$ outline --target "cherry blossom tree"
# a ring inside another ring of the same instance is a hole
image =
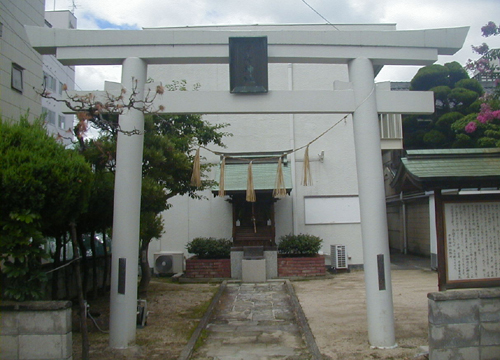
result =
[[[482,124],[500,124],[500,66],[497,65],[500,58],[500,49],[492,49],[485,43],[478,46],[472,46],[472,50],[482,56],[477,60],[469,60],[466,65],[466,69],[473,72],[478,73],[490,80],[495,81],[496,87],[492,94],[485,94],[481,99],[482,104],[480,110],[475,119],[467,123],[465,127],[465,132],[471,134],[477,131],[478,127]],[[481,28],[482,34],[485,37],[496,36],[500,34],[500,26],[497,26],[493,21],[489,21],[486,25]]]

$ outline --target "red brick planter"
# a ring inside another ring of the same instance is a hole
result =
[[[204,259],[190,258],[186,260],[186,269],[185,276],[188,278],[231,278],[231,266],[230,259]]]
[[[326,270],[324,257],[320,256],[314,257],[278,257],[278,277],[308,277],[321,276],[326,274]]]

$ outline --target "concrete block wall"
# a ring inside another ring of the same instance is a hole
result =
[[[500,359],[500,288],[452,290],[428,294],[429,314],[429,351],[431,360],[496,360]]]
[[[71,305],[71,301],[37,301],[20,303],[10,302],[3,302],[0,308],[1,313],[0,320],[0,360],[63,360],[72,359]]]

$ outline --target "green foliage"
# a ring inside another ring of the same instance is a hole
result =
[[[466,71],[463,67],[462,65],[455,61],[452,62],[448,63],[447,63],[443,66],[448,69],[448,85],[453,88],[453,87],[457,87],[457,83],[462,80],[465,79],[469,79],[469,77]]]
[[[323,240],[315,235],[303,234],[293,235],[289,235],[281,236],[279,240],[278,247],[278,253],[282,255],[288,256],[299,257],[303,257],[316,256],[321,247]]]
[[[89,192],[92,176],[91,170],[84,158],[74,151],[66,149],[52,137],[47,134],[40,120],[31,125],[24,118],[19,123],[11,124],[0,120],[0,187],[0,218],[5,219],[12,213],[21,213],[28,210],[32,213],[41,215],[41,230],[44,235],[51,235],[59,232],[85,208]]]
[[[164,232],[164,224],[161,215],[154,212],[148,211],[149,212],[143,211],[140,215],[140,237],[141,241],[148,242],[155,238],[159,239]]]
[[[496,147],[497,142],[498,140],[494,138],[487,137],[483,137],[477,140],[477,147],[483,148],[487,148]]]
[[[2,263],[2,272],[6,277],[6,281],[3,285],[3,294],[6,298],[18,301],[33,300],[39,300],[42,296],[42,284],[46,279],[45,273],[41,271],[40,259],[48,257],[42,247],[43,239],[40,229],[40,216],[32,213],[28,210],[17,213],[10,213],[7,219],[0,219],[0,228],[2,232],[0,244],[0,260]]]
[[[463,79],[459,81],[454,85],[458,88],[462,88],[470,90],[480,95],[481,96],[484,94],[484,90],[481,84],[475,79]]]
[[[213,143],[223,147],[222,138],[228,134],[221,131],[226,125],[212,125],[202,119],[200,115],[164,115],[146,115],[144,129],[143,174],[141,200],[141,240],[148,243],[154,238],[158,238],[163,231],[163,221],[160,214],[169,208],[168,199],[176,195],[188,194],[191,198],[200,198],[197,192],[213,185],[214,181],[203,179],[201,188],[196,188],[190,184],[195,150],[198,146]],[[113,125],[101,130],[99,139],[86,141],[83,153],[92,164],[97,177],[106,179],[105,187],[102,182],[96,183],[93,189],[89,211],[85,217],[86,231],[91,231],[93,224],[102,223],[101,228],[94,228],[95,231],[102,231],[104,225],[111,226],[113,203],[113,195],[114,170],[116,154],[116,144],[118,132],[109,130],[117,128],[117,117],[108,116],[107,121]],[[167,88],[172,91],[177,90],[182,91],[186,89],[186,81],[173,82]],[[209,168],[209,164],[203,164],[201,173],[205,173]],[[104,221],[98,220],[94,209],[98,209],[100,219],[108,219]]]
[[[442,131],[448,131],[451,129],[451,125],[458,120],[464,117],[462,113],[456,112],[450,112],[445,114],[444,114],[440,117],[436,123],[436,127]]]
[[[496,139],[500,139],[500,133],[499,128],[498,126],[493,129],[490,128],[484,131],[484,135],[487,137]]]
[[[473,143],[471,137],[466,134],[457,134],[455,142],[453,147],[456,148],[471,148]]]
[[[451,107],[457,110],[467,113],[468,111],[468,107],[475,101],[479,98],[479,94],[471,90],[464,88],[455,88],[451,90],[448,96],[448,100],[452,105]]]
[[[451,125],[451,129],[458,132],[459,131],[463,130],[468,123],[472,121],[476,121],[477,114],[469,114],[469,115],[461,117],[461,118],[457,120]],[[482,127],[482,124],[478,122],[478,127]]]
[[[188,115],[148,114],[144,120],[144,139],[142,173],[140,240],[141,255],[147,253],[150,241],[161,236],[165,230],[162,213],[170,207],[168,200],[177,195],[186,195],[198,199],[203,197],[198,192],[215,184],[214,180],[208,180],[206,174],[211,164],[201,164],[202,187],[191,186],[191,179],[194,157],[197,148],[212,143],[224,148],[222,138],[231,135],[222,131],[226,124],[213,125],[203,120],[200,115]],[[94,124],[102,124],[99,139],[84,142],[82,149],[86,157],[92,164],[98,178],[114,179],[117,137],[119,132],[118,116],[104,114],[105,124],[99,119],[95,119]],[[85,215],[86,231],[103,231],[103,225],[111,226],[113,207],[112,201],[113,187],[111,179],[108,186],[102,187],[94,186],[90,209]],[[174,81],[164,87],[169,91],[187,91],[187,81]],[[149,270],[146,256],[140,255],[140,263],[145,275]],[[139,288],[146,293],[149,280],[143,275]],[[99,216],[103,221],[97,219],[93,208],[99,209]],[[98,223],[100,228],[91,228]],[[195,84],[195,90],[200,86]]]
[[[463,67],[455,61],[444,65],[432,65],[421,68],[412,80],[411,85],[411,90],[430,90],[434,92],[435,104],[435,114],[423,116],[404,116],[403,123],[404,145],[405,149],[449,148],[462,146],[471,147],[477,146],[477,135],[471,136],[464,134],[464,127],[460,128],[454,125],[458,122],[462,124],[462,120],[470,114],[477,113],[481,103],[480,98],[484,93],[481,84],[474,79],[470,79]]]
[[[230,253],[232,244],[231,240],[225,239],[218,239],[210,237],[199,237],[194,239],[186,245],[186,248],[189,253],[194,254],[200,259],[225,259],[230,257]]]
[[[436,64],[420,68],[417,73],[411,81],[410,90],[425,91],[440,86],[447,86],[451,88],[455,87],[457,82],[463,79],[468,79],[469,77],[461,65],[457,62],[451,62],[444,65]]]
[[[411,81],[410,90],[420,91],[424,91],[429,90],[434,87],[443,85],[448,86],[450,81],[448,80],[449,74],[449,69],[441,65],[434,64],[432,65],[420,68],[417,73]]]
[[[41,249],[42,236],[49,236],[63,232],[71,221],[74,221],[85,207],[92,179],[91,170],[85,159],[74,151],[66,149],[52,137],[47,134],[42,121],[38,120],[31,124],[24,118],[17,123],[4,122],[0,118],[0,229],[0,258],[3,262],[2,271],[8,279],[4,289],[4,295],[9,298],[21,301],[31,299],[38,299],[41,295],[41,284],[45,279],[40,269],[40,261],[46,253]]]
[[[436,103],[442,105],[440,106],[444,106],[447,103],[448,97],[451,91],[451,87],[444,85],[440,86],[437,86],[430,89],[430,90],[434,92],[434,96]]]
[[[452,146],[456,148],[465,147],[483,148],[488,147],[498,147],[500,144],[500,124],[493,122],[482,123],[477,120],[477,113],[472,113],[463,117],[456,121],[451,125],[451,129],[456,133],[456,139]],[[469,122],[474,122],[478,128],[472,133],[466,133],[464,129]]]
[[[433,148],[438,146],[445,141],[446,141],[446,136],[441,132],[435,129],[433,129],[425,134],[423,138],[424,143],[426,143],[429,148]]]

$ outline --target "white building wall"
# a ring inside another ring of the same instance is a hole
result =
[[[29,113],[29,119],[32,120],[41,114],[40,96],[33,90],[42,84],[42,57],[30,46],[23,25],[44,26],[44,0],[0,0],[0,19],[2,30],[0,41],[0,113],[3,118],[18,121],[20,117]],[[13,63],[22,68],[23,84],[22,92],[11,88],[11,75]]]
[[[354,196],[358,195],[353,135],[352,117],[348,115],[347,119],[309,146],[309,152],[313,186],[302,186],[304,149],[288,157],[291,162],[295,159],[293,180],[294,184],[291,195],[275,203],[276,238],[291,233],[305,233],[319,236],[324,239],[322,251],[329,254],[331,244],[346,244],[351,264],[363,264],[360,223],[305,225],[304,197],[309,196]],[[212,123],[227,123],[231,125],[224,129],[234,135],[225,139],[226,150],[211,146],[214,151],[241,152],[281,151],[306,145],[341,119],[343,115],[278,114],[274,115],[208,115],[203,118]],[[150,247],[150,260],[156,251],[185,251],[186,243],[197,237],[232,237],[232,205],[225,199],[217,197],[206,191],[207,200],[194,200],[187,197],[176,197],[171,200],[172,207],[164,213],[166,232],[159,241],[153,242]],[[269,64],[269,90],[332,90],[334,81],[348,81],[347,67],[343,65],[309,64]],[[189,88],[197,82],[201,85],[198,91],[229,91],[229,78],[228,65],[181,65],[157,66],[148,67],[148,77],[165,84],[175,80],[186,80]],[[202,154],[208,162],[218,163],[219,156],[202,149]],[[324,160],[319,162],[319,155],[324,150]],[[168,93],[164,97],[168,109]],[[234,95],[239,96],[267,96],[263,95]]]
[[[51,99],[41,98],[43,112],[47,114],[46,120],[46,127],[48,132],[57,136],[66,145],[70,145],[74,137],[72,132],[74,115],[65,115],[62,111],[63,107],[61,103]],[[44,77],[55,79],[53,84],[54,88],[49,90],[55,98],[62,98],[64,94],[63,85],[66,85],[68,90],[75,90],[75,68],[71,66],[64,66],[52,55],[43,55],[43,69]],[[77,25],[77,20],[73,14],[69,11],[45,11],[46,26],[55,28],[76,29]],[[52,83],[47,78],[46,83]]]

